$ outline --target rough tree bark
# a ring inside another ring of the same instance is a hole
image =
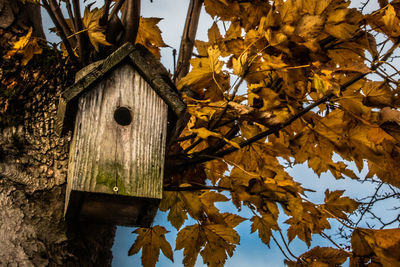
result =
[[[54,121],[59,94],[70,80],[68,69],[58,61],[56,51],[46,49],[40,57],[36,57],[28,66],[21,66],[19,62],[1,59],[9,47],[9,42],[14,40],[32,26],[36,36],[43,37],[39,7],[22,4],[14,0],[0,0],[0,96],[3,101],[0,105],[0,254],[0,266],[110,266],[112,257],[111,249],[116,227],[103,225],[90,225],[86,223],[67,224],[63,219],[67,162],[70,136],[58,138],[54,133]],[[28,20],[25,11],[29,8],[30,16]],[[5,95],[10,96],[4,104]]]

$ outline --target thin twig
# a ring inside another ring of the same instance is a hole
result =
[[[77,62],[78,60],[71,46],[71,44],[67,37],[67,36],[64,30],[56,16],[53,12],[47,0],[43,0],[42,2],[43,4],[44,9],[45,8],[56,27],[60,36],[61,39],[69,55],[72,62]]]
[[[65,3],[66,1],[66,6],[69,17],[70,20],[73,21],[74,21],[74,16],[72,11],[71,4],[70,0],[66,0]],[[72,23],[73,31],[76,32],[77,32],[77,30],[74,24],[75,23]]]
[[[77,37],[78,42],[79,56],[79,60],[82,65],[86,65],[88,62],[87,44],[86,40],[87,36],[87,32],[82,32],[83,28],[83,24],[80,11],[80,5],[79,0],[72,0],[74,12],[74,21],[76,32],[80,32]]]
[[[298,260],[300,259],[292,253],[282,233],[280,229],[278,231],[285,246],[290,255]]]
[[[349,252],[345,250],[341,247],[333,240],[326,234],[323,232],[322,232],[319,234],[327,239],[334,245],[339,249],[342,251],[347,252],[345,253],[352,254],[350,253]]]
[[[293,260],[289,258],[284,251],[276,239],[272,233],[271,232],[271,236],[275,243],[281,251],[284,256],[290,261],[291,261]]]
[[[107,27],[108,25],[108,17],[111,4],[111,1],[113,0],[105,0],[104,8],[104,12],[102,16],[99,21],[100,26],[102,26]]]
[[[112,10],[110,15],[108,17],[108,22],[110,22],[113,17],[117,15],[122,6],[125,1],[126,0],[119,0]]]
[[[357,227],[358,225],[361,221],[366,212],[367,212],[372,204],[380,189],[383,185],[383,183],[381,183],[376,189],[374,194],[371,198],[371,201],[370,201],[365,209],[360,216],[360,217],[356,223],[355,226]]]

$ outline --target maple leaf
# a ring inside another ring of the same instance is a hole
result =
[[[156,58],[160,59],[161,56],[160,51],[160,47],[167,47],[163,40],[161,35],[161,31],[157,25],[162,19],[153,17],[145,18],[141,17],[140,20],[138,31],[136,39],[136,43],[141,44],[147,48]]]
[[[84,26],[87,30],[90,41],[96,51],[99,51],[99,45],[108,45],[106,46],[112,45],[106,41],[106,38],[104,33],[105,29],[104,28],[100,26],[99,21],[102,16],[104,12],[104,9],[95,8],[91,11],[89,7],[86,7],[84,12],[84,16],[82,21]]]
[[[205,169],[207,176],[207,178],[211,180],[212,184],[215,185],[218,181],[224,174],[227,170],[228,172],[228,166],[224,161],[220,160],[212,160],[214,161],[209,161],[206,163],[205,164]]]
[[[290,242],[297,236],[298,236],[298,238],[302,240],[309,246],[311,245],[311,230],[307,223],[303,221],[294,219],[295,218],[291,218],[284,222],[291,225],[287,231],[287,235],[289,239],[289,243]]]
[[[300,258],[304,261],[305,261],[312,266],[338,266],[343,264],[351,254],[343,250],[341,250],[329,247],[323,247],[317,246],[298,257]],[[301,262],[300,260],[299,263]]]
[[[179,192],[168,192],[164,191],[162,200],[159,208],[161,211],[165,211],[169,210],[168,217],[168,221],[177,229],[179,229],[183,224],[187,218],[187,214],[185,210],[184,200],[183,202],[180,197]]]
[[[387,229],[379,230],[358,228],[354,230],[351,238],[351,242],[353,250],[354,255],[351,259],[351,266],[358,266],[356,262],[366,262],[370,260],[382,266],[398,266],[400,263],[400,258],[398,252],[400,249],[400,229]]]
[[[40,54],[42,53],[42,49],[40,48],[38,43],[38,39],[34,37],[32,37],[32,32],[33,30],[31,26],[28,32],[25,36],[20,37],[18,41],[17,41],[13,44],[13,48],[7,52],[7,53],[4,57],[7,59],[9,59],[16,54],[22,54],[22,59],[21,64],[24,66],[32,59],[35,54]]]
[[[154,266],[158,260],[160,251],[161,250],[166,257],[173,261],[173,253],[170,244],[166,241],[165,234],[169,232],[163,227],[159,226],[148,228],[139,228],[133,232],[138,235],[134,243],[130,249],[128,255],[130,256],[136,254],[142,249],[142,256],[141,258],[143,266],[147,267]]]
[[[223,62],[219,60],[221,53],[217,47],[209,47],[207,51],[209,56],[205,58],[195,58],[190,60],[191,66],[192,64],[192,69],[188,75],[181,79],[178,83],[178,88],[182,88],[185,85],[192,86],[193,89],[202,89],[211,86],[215,81],[215,75],[220,74],[222,70]]]
[[[251,220],[253,222],[251,226],[251,233],[258,231],[258,234],[262,242],[269,246],[270,238],[272,234],[272,230],[278,230],[280,229],[277,223],[277,221],[272,214],[264,213],[261,217],[257,216],[253,216]]]
[[[354,212],[357,208],[361,204],[356,201],[347,197],[341,197],[345,190],[339,190],[331,192],[330,192],[328,188],[325,192],[325,203],[323,206],[328,212],[339,218],[347,220],[347,216],[345,213],[350,213]]]
[[[183,262],[184,266],[190,267],[194,265],[202,247],[206,241],[206,238],[202,230],[200,225],[196,224],[196,225],[187,226],[180,230],[177,235],[176,242],[176,246],[175,250],[179,250],[184,249],[183,253],[184,257]]]
[[[204,263],[210,266],[223,266],[228,256],[232,256],[236,245],[240,243],[240,238],[236,231],[230,227],[223,224],[207,224],[203,225],[197,224],[195,225],[187,226],[178,232],[176,243],[176,250],[184,249],[184,256],[183,265],[193,267],[200,252]]]
[[[203,262],[209,266],[223,266],[226,260],[228,255],[232,257],[236,245],[240,243],[240,238],[236,231],[229,227],[222,224],[212,224],[203,226],[204,232],[207,242],[204,248],[200,253],[203,259]]]

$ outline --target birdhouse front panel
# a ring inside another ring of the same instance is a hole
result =
[[[139,199],[162,199],[164,158],[167,129],[167,117],[168,107],[151,87],[130,64],[124,63],[110,72],[79,98],[73,138],[71,145],[68,176],[66,207],[74,206],[75,198],[74,194],[80,196],[79,212],[91,216],[97,213],[96,209],[109,208],[108,212],[115,212],[115,216],[120,216],[125,208],[127,216],[139,216],[131,213],[140,213],[144,207],[133,207],[125,196],[135,197]],[[87,192],[96,193],[100,196],[111,195],[120,195],[124,204],[120,206],[113,204],[105,205],[103,204],[113,200],[104,199],[96,202],[96,197],[86,197],[86,201],[80,192]],[[132,225],[127,218],[122,220],[124,224]],[[120,208],[119,212],[113,210]]]

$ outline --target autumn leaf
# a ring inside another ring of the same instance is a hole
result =
[[[258,231],[258,234],[262,242],[269,246],[270,238],[272,234],[272,230],[278,230],[280,229],[277,223],[277,221],[272,214],[265,213],[261,217],[257,216],[253,216],[251,220],[252,223],[251,228],[251,233]]]
[[[162,19],[153,17],[149,18],[145,18],[141,17],[138,31],[136,39],[136,43],[140,44],[146,47],[156,58],[160,59],[161,56],[160,51],[160,47],[167,47],[163,40],[161,35],[161,31],[157,25]]]
[[[130,249],[128,255],[130,256],[136,254],[142,249],[142,256],[141,258],[143,266],[147,267],[154,266],[158,260],[160,251],[161,250],[166,257],[173,261],[173,254],[172,249],[169,243],[165,240],[165,235],[168,231],[163,227],[159,226],[157,226],[150,228],[139,228],[133,232],[138,235],[134,243]]]
[[[20,37],[18,41],[17,41],[13,44],[13,48],[7,52],[7,53],[4,57],[7,59],[9,59],[16,54],[22,54],[22,59],[21,64],[24,66],[32,59],[35,54],[40,54],[42,53],[42,49],[40,48],[38,43],[38,39],[34,37],[32,37],[32,28],[31,26],[28,32],[25,36]]]
[[[207,178],[211,180],[212,184],[214,184],[214,186],[221,177],[222,179],[222,177],[227,170],[228,172],[228,165],[224,162],[221,160],[212,160],[214,161],[209,161],[205,163],[205,171],[207,175]]]
[[[188,75],[181,79],[178,84],[178,88],[182,88],[182,86],[187,85],[191,85],[195,90],[196,88],[201,89],[210,86],[215,82],[215,75],[219,74],[222,70],[223,62],[219,60],[221,53],[217,47],[209,47],[207,51],[208,51],[208,57],[204,58],[196,58],[189,60],[193,68]]]
[[[84,16],[82,21],[85,28],[87,30],[90,41],[96,51],[99,51],[99,45],[108,45],[106,46],[112,45],[106,41],[106,38],[104,33],[105,29],[99,25],[99,21],[102,16],[104,12],[104,9],[95,8],[91,11],[89,7],[86,7],[84,12]]]
[[[162,201],[161,201],[159,209],[162,211],[167,211],[169,210],[168,216],[168,220],[176,229],[180,229],[180,228],[183,224],[187,218],[187,213],[185,209],[185,204],[183,200],[181,199],[180,194],[179,192],[168,192],[164,191]]]
[[[347,259],[351,253],[349,253],[343,250],[336,249],[336,248],[316,246],[310,250],[305,253],[304,253],[299,257],[304,261],[305,261],[312,266],[341,266]]]
[[[203,139],[207,139],[209,137],[214,137],[222,139],[227,143],[231,145],[236,148],[240,149],[240,145],[236,142],[228,139],[224,137],[223,136],[221,133],[217,133],[209,130],[204,127],[195,129],[194,128],[190,129],[193,133],[197,134],[198,137]]]
[[[366,262],[372,260],[372,262],[378,263],[382,266],[398,266],[400,263],[400,257],[398,252],[400,249],[400,229],[387,229],[379,230],[359,228],[355,229],[351,238],[351,242],[353,250],[354,255],[351,260],[351,266],[358,266],[356,261]]]
[[[179,250],[184,249],[183,253],[184,257],[183,262],[184,266],[190,267],[194,265],[202,247],[206,241],[206,237],[203,232],[200,225],[195,225],[187,226],[179,231],[177,235],[176,242],[176,246],[175,250]]]
[[[230,227],[223,224],[207,224],[203,225],[197,224],[195,225],[187,226],[179,231],[176,242],[176,250],[184,249],[184,257],[183,264],[186,266],[194,266],[199,253],[201,254],[204,263],[210,266],[223,266],[228,256],[231,257],[236,246],[240,242],[240,238],[236,231]]]
[[[325,192],[325,203],[323,206],[328,212],[329,213],[341,219],[347,220],[347,215],[344,213],[351,213],[355,211],[360,204],[356,201],[348,197],[341,197],[345,190],[339,190],[331,192],[327,189]]]

